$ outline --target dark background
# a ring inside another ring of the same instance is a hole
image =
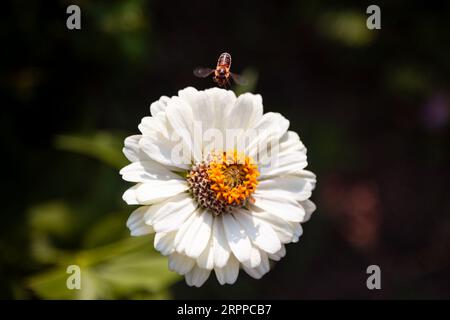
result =
[[[48,271],[60,272],[68,260],[82,261],[87,249],[94,258],[105,245],[115,253],[114,244],[129,238],[124,222],[132,209],[122,202],[121,195],[129,184],[121,180],[117,170],[127,162],[119,155],[124,137],[138,132],[137,126],[141,118],[149,114],[149,104],[163,95],[174,95],[187,85],[202,89],[213,86],[212,80],[193,78],[192,69],[197,66],[214,66],[219,53],[226,51],[232,54],[234,72],[246,74],[252,81],[247,90],[263,95],[265,111],[280,112],[290,120],[292,130],[297,131],[308,149],[309,169],[317,174],[318,183],[312,199],[319,209],[305,226],[300,243],[287,245],[287,256],[261,280],[255,280],[241,273],[236,285],[221,287],[213,277],[200,289],[188,288],[181,278],[175,278],[160,286],[140,286],[140,279],[116,286],[103,278],[103,269],[109,262],[87,263],[107,285],[100,285],[95,294],[74,298],[269,298],[308,299],[352,298],[387,299],[450,298],[449,114],[450,110],[450,4],[443,2],[379,1],[367,3],[359,1],[140,1],[75,1],[6,1],[1,4],[1,137],[3,168],[1,181],[0,298],[35,299],[69,298],[53,289]],[[366,288],[366,267],[372,264],[380,265],[382,273],[382,289],[371,291]],[[66,29],[66,7],[77,3],[81,8],[81,30]],[[365,25],[368,4],[381,6],[381,30],[368,30]],[[167,274],[165,262],[164,266],[150,275]],[[151,238],[143,250],[152,251]]]

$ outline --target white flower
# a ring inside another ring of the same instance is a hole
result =
[[[161,254],[169,256],[169,268],[184,276],[188,285],[199,287],[206,281],[213,270],[220,284],[234,284],[241,268],[251,276],[259,279],[271,269],[269,259],[279,261],[286,253],[285,244],[298,241],[302,233],[301,223],[307,222],[316,206],[309,200],[316,181],[315,174],[304,169],[307,165],[305,147],[295,132],[288,131],[289,121],[277,113],[263,113],[262,96],[248,93],[236,97],[232,91],[215,88],[201,91],[188,87],[171,98],[164,96],[150,106],[151,116],[143,118],[139,128],[142,134],[131,136],[125,139],[124,153],[132,163],[120,170],[124,180],[137,183],[123,194],[123,198],[129,205],[141,205],[129,217],[127,225],[134,237],[155,232],[154,245]]]

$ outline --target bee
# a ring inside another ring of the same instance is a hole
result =
[[[204,68],[200,67],[193,70],[194,75],[201,78],[205,78],[214,73],[213,78],[214,82],[220,87],[226,87],[230,85],[230,76],[238,85],[245,85],[249,82],[245,78],[239,75],[230,72],[231,62],[231,55],[228,53],[222,53],[218,59],[217,64],[215,69],[208,68]]]

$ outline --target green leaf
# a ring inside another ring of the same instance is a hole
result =
[[[89,156],[101,161],[102,162],[116,168],[121,168],[127,164],[128,162],[122,153],[123,143],[123,137],[105,132],[100,132],[92,135],[60,135],[56,137],[55,144],[58,149],[77,153]]]
[[[153,248],[152,237],[139,237],[137,238],[128,238],[109,245],[87,250],[83,250],[71,255],[66,253],[65,258],[60,260],[58,265],[50,270],[32,277],[28,280],[28,285],[40,298],[47,299],[109,299],[127,297],[139,294],[149,298],[158,298],[167,297],[169,287],[181,278],[178,274],[168,271],[167,258],[160,255]],[[68,290],[66,282],[70,274],[66,273],[67,266],[74,264],[80,267],[81,273],[81,289]]]

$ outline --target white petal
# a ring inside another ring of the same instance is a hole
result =
[[[214,124],[215,116],[213,105],[211,98],[205,91],[197,91],[195,88],[188,87],[178,92],[179,97],[189,104],[190,108],[191,108],[194,121],[198,121],[201,122],[203,131],[207,130]]]
[[[254,246],[251,247],[250,259],[246,261],[243,261],[242,264],[243,265],[247,266],[249,268],[253,268],[259,266],[261,263],[261,253],[259,249]]]
[[[286,153],[287,152],[302,151],[306,153],[306,149],[304,145],[301,141],[298,134],[296,132],[292,131],[288,131],[281,137],[280,142],[280,152]]]
[[[303,229],[300,223],[290,223],[293,225],[294,233],[292,241],[292,242],[297,243],[300,237],[303,233]]]
[[[130,164],[120,170],[120,174],[122,175],[124,180],[132,182],[144,182],[154,180],[160,180],[164,181],[173,180],[183,180],[180,176],[172,172],[160,164],[155,161],[149,159],[144,161],[137,161]]]
[[[289,243],[295,240],[296,236],[295,234],[296,232],[295,223],[290,222],[280,218],[270,213],[266,212],[259,208],[254,206],[250,206],[251,211],[252,215],[268,223],[275,232],[281,243]]]
[[[269,262],[268,257],[264,252],[261,252],[261,263],[258,267],[252,268],[248,268],[247,266],[243,265],[243,269],[252,277],[256,279],[259,279],[268,272],[270,271],[270,266]]]
[[[300,201],[300,205],[305,209],[305,214],[306,212],[305,218],[303,222],[307,222],[310,218],[312,214],[316,209],[316,205],[311,201],[310,200],[306,200],[301,202]]]
[[[210,270],[214,268],[214,242],[212,238],[213,236],[211,235],[205,248],[201,254],[197,259],[197,265],[201,268]]]
[[[205,209],[199,218],[202,220],[200,227],[197,232],[194,236],[193,240],[189,246],[185,250],[185,254],[193,258],[198,258],[205,248],[208,245],[212,229],[213,215]]]
[[[193,268],[195,264],[195,260],[184,255],[176,252],[173,252],[169,257],[169,269],[176,272],[181,275],[185,275],[187,273]]]
[[[174,241],[176,233],[177,232],[171,232],[167,233],[156,233],[155,236],[154,241],[154,245],[155,249],[161,253],[163,255],[167,255],[171,254],[174,250]]]
[[[140,184],[136,190],[136,198],[139,203],[144,204],[150,204],[157,203],[163,200],[176,195],[188,189],[188,186],[186,182],[182,180],[171,180],[163,181],[151,180],[144,183]]]
[[[274,194],[280,195],[280,197],[286,198],[293,199],[297,201],[303,201],[309,198],[311,194],[313,187],[311,183],[307,180],[301,177],[295,176],[289,175],[291,176],[285,176],[275,177],[260,181],[257,188],[256,193],[261,195],[263,197],[266,195]]]
[[[259,194],[254,193],[254,198],[255,200],[254,205],[280,218],[288,221],[297,222],[302,222],[305,217],[305,210],[294,200],[286,198],[264,195],[264,197]]]
[[[213,226],[213,233],[212,237],[214,249],[214,266],[218,268],[224,267],[229,259],[231,250],[228,244],[228,241],[225,235],[222,216],[218,216],[220,217],[216,217]]]
[[[167,200],[162,204],[155,206],[154,212],[152,211],[147,214],[145,218],[147,223],[151,223],[156,232],[170,232],[179,229],[184,222],[193,214],[197,207],[197,203],[186,193],[182,193]]]
[[[244,93],[238,97],[235,103],[227,110],[227,114],[225,119],[226,123],[226,128],[229,129],[236,128],[245,130],[254,127],[261,119],[263,115],[263,111],[262,98],[260,95],[254,95],[250,93]]]
[[[202,159],[202,137],[200,131],[200,136],[194,135],[195,124],[193,115],[192,110],[186,102],[178,97],[174,97],[168,105],[166,112],[167,118],[174,129],[182,139],[188,151],[190,152],[193,162],[200,162]]]
[[[137,161],[140,159],[139,154],[140,156],[139,145],[139,140],[141,139],[141,135],[132,135],[134,136],[130,136],[125,139],[124,144],[123,152],[127,159],[131,161],[132,162]]]
[[[255,157],[260,149],[266,148],[269,141],[276,141],[282,137],[288,129],[289,125],[289,121],[280,114],[276,113],[269,112],[269,113],[264,114],[260,120],[256,125],[254,129],[256,130],[258,134],[256,139],[247,147],[246,153],[251,156]]]
[[[144,220],[144,216],[148,208],[149,207],[142,206],[133,211],[129,217],[126,224],[127,226],[130,230],[132,236],[139,236],[152,233],[154,231],[152,227],[145,224]]]
[[[193,245],[196,235],[203,223],[202,214],[204,209],[199,209],[192,214],[193,218],[194,217],[192,221],[188,221],[190,222],[188,229],[185,231],[183,231],[183,237],[180,239],[178,239],[178,233],[175,240],[175,246],[176,244],[175,250],[180,253],[187,252],[185,251]],[[180,231],[182,231],[181,229],[180,227]]]
[[[139,130],[141,131],[144,137],[153,137],[158,134],[161,134],[166,139],[170,139],[172,131],[173,131],[164,114],[160,114],[156,117],[149,117],[149,116],[142,118],[141,122],[138,126]]]
[[[184,158],[185,154],[182,152],[181,143],[179,139],[174,139],[177,137],[171,137],[175,140],[169,139],[160,132],[153,132],[152,135],[144,136],[139,140],[139,146],[146,155],[152,159],[174,170],[178,169],[186,170],[190,168],[190,154],[187,154],[187,159]]]
[[[198,213],[196,210],[194,213],[189,216],[189,217],[182,225],[178,230],[176,233],[175,239],[174,242],[174,247],[176,248],[180,243],[188,232],[190,231],[192,223],[197,219]]]
[[[217,279],[221,285],[226,284],[224,283],[230,284],[234,284],[237,279],[239,272],[239,262],[232,254],[227,264],[221,268],[214,268],[215,273]]]
[[[313,172],[306,170],[301,170],[299,171],[294,173],[295,176],[300,177],[308,181],[311,185],[311,189],[314,190],[316,185],[316,176]]]
[[[240,262],[242,262],[250,260],[251,250],[251,245],[250,241],[243,228],[235,219],[232,214],[226,214],[222,216],[225,234],[228,241],[228,245],[233,253]]]
[[[226,90],[218,88],[212,88],[204,91],[209,98],[210,103],[211,103],[214,115],[214,123],[210,126],[219,130],[224,134],[226,126],[226,122],[225,124],[226,118],[227,110],[232,107],[235,103],[236,99],[234,92],[230,90]]]
[[[166,112],[165,111],[167,105],[170,100],[170,98],[166,96],[162,96],[158,101],[152,103],[150,107],[150,111],[152,115],[152,116],[156,116],[160,113]]]
[[[283,175],[292,174],[299,172],[304,169],[307,165],[307,158],[305,153],[296,151],[284,154],[280,154],[277,156],[273,156],[268,163],[261,163],[259,167],[261,179],[271,176]]]
[[[283,244],[279,251],[273,254],[270,254],[268,255],[270,259],[277,261],[281,260],[285,255],[286,254],[286,250],[284,245]]]
[[[248,213],[248,210],[240,209],[236,215],[235,214],[236,218],[245,229],[246,233],[255,245],[261,249],[269,253],[274,253],[280,250],[281,246],[281,243],[277,235],[270,225]]]
[[[123,200],[129,205],[135,205],[140,204],[138,200],[137,199],[136,192],[137,188],[141,186],[141,184],[136,184],[125,191],[122,197]]]
[[[186,283],[190,286],[201,287],[206,281],[209,277],[211,270],[200,268],[196,266],[194,266],[191,271],[188,272],[185,276]]]

